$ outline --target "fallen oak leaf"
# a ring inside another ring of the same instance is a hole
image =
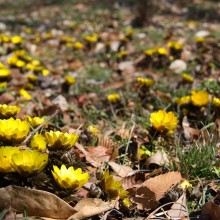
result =
[[[137,208],[140,210],[147,210],[155,208],[157,205],[159,200],[164,197],[167,192],[168,192],[177,184],[182,180],[181,174],[178,172],[169,172],[149,179],[142,183],[141,187],[138,188],[134,197],[133,198],[133,202],[137,204]]]
[[[115,207],[115,202],[104,202],[103,200],[95,198],[86,198],[79,201],[74,208],[78,212],[69,217],[68,220],[74,219],[78,219],[78,220],[87,218],[107,211]]]
[[[108,163],[110,166],[114,171],[114,173],[115,171],[117,175],[123,178],[127,176],[132,172],[133,172],[133,169],[131,167],[123,165],[118,164],[112,161],[108,162]]]
[[[187,208],[186,197],[186,193],[184,192],[182,196],[172,205],[170,209],[167,213],[170,218],[171,219],[175,219],[179,218],[188,217],[189,215]]]
[[[17,212],[23,213],[25,209],[29,216],[49,217],[50,218],[63,219],[67,218],[77,211],[67,203],[55,195],[51,193],[45,191],[33,189],[28,189],[23,187],[15,186],[9,186],[7,187],[0,188],[0,196],[1,194],[0,203],[0,210],[6,209],[10,207]]]

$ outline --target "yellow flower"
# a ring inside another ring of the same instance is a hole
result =
[[[216,97],[213,97],[212,102],[212,103],[214,106],[219,108],[220,106],[220,99]]]
[[[44,169],[48,161],[48,154],[46,153],[41,154],[41,153],[36,150],[22,150],[12,155],[12,164],[11,164],[14,169],[15,170],[21,175],[25,177],[32,176],[36,175],[37,174]]]
[[[6,68],[2,68],[1,70],[0,68],[0,79],[9,77],[11,75],[11,71],[10,70]]]
[[[128,192],[124,190],[123,186],[122,185],[121,181],[115,180],[114,179],[113,175],[110,175],[108,170],[103,174],[100,184],[101,189],[107,194],[110,199],[116,199],[118,198],[123,199],[127,197],[128,196]]]
[[[84,39],[86,41],[90,43],[96,43],[98,40],[98,38],[96,34],[94,32],[93,34],[85,36]]]
[[[139,148],[137,157],[135,158],[138,160],[143,160],[151,156],[152,156],[153,153],[147,149],[145,148],[141,148],[143,147]]]
[[[29,116],[25,116],[25,120],[31,125],[31,127],[35,128],[44,122],[46,120],[43,118],[37,117],[33,117],[33,118]]]
[[[19,59],[17,58],[19,57],[12,55],[14,56],[9,57],[7,60],[8,65],[13,66],[20,68],[21,68],[27,64],[23,61]]]
[[[20,36],[12,36],[11,38],[11,42],[16,45],[21,44],[23,42],[23,38]]]
[[[192,184],[189,183],[189,181],[185,180],[180,184],[179,189],[180,187],[183,191],[184,190],[188,188],[192,187]]]
[[[192,91],[191,100],[193,105],[196,106],[201,107],[207,105],[209,101],[209,94],[205,91],[202,90],[198,91]]]
[[[0,173],[4,173],[13,172],[15,171],[11,165],[11,158],[14,153],[18,153],[19,152],[19,148],[15,147],[7,146],[6,147],[2,146],[1,148],[0,146]]]
[[[109,94],[107,97],[107,100],[111,103],[116,103],[120,101],[120,97],[119,94],[115,93],[111,93],[113,94]]]
[[[141,86],[149,87],[153,85],[154,83],[154,81],[152,79],[148,78],[144,78],[138,77],[137,79],[137,83]]]
[[[147,56],[151,56],[157,51],[154,49],[146,49],[148,50],[144,50],[144,54]]]
[[[58,131],[50,131],[45,133],[45,137],[48,144],[48,147],[51,149],[57,150],[58,149],[67,149],[73,146],[77,141],[79,137],[79,135],[75,133],[65,133]]]
[[[123,58],[128,55],[128,52],[125,50],[120,51],[117,55],[117,58]]]
[[[159,110],[158,112],[151,113],[150,120],[152,124],[153,127],[158,131],[162,133],[166,133],[171,134],[175,129],[178,123],[178,119],[177,118],[172,111],[167,113],[167,112],[163,110]]]
[[[27,77],[30,82],[35,82],[38,78],[36,75],[32,74],[28,74]]]
[[[32,96],[24,89],[20,89],[19,91],[19,95],[23,97],[28,100],[31,100],[32,98]]]
[[[182,50],[183,46],[183,44],[175,42],[169,41],[171,42],[168,42],[167,46],[172,49],[177,50]]]
[[[97,137],[99,132],[99,130],[95,127],[91,125],[90,126],[89,125],[87,129],[91,134],[92,136]]]
[[[0,118],[3,119],[7,119],[11,117],[15,117],[20,111],[20,107],[16,106],[10,106],[5,104],[1,105],[0,103]]]
[[[6,141],[15,142],[19,142],[23,141],[28,134],[30,130],[30,128],[29,124],[25,121],[21,121],[20,119],[15,119],[11,118],[9,119],[4,119],[0,120],[0,138],[1,138]]]
[[[203,37],[196,37],[195,40],[197,43],[201,43],[205,42],[205,38]]]
[[[50,74],[50,71],[47,69],[43,68],[42,71],[41,71],[43,76],[48,76],[46,75]]]
[[[79,168],[75,170],[74,169],[72,166],[67,169],[65,165],[62,165],[60,169],[57,166],[53,166],[53,169],[52,174],[56,182],[60,188],[75,190],[79,189],[81,187],[86,183],[87,183],[89,178],[89,174],[87,172],[83,173],[81,168]]]
[[[33,149],[37,149],[35,150],[42,151],[46,149],[46,147],[47,143],[45,137],[43,135],[39,134],[35,134],[31,140],[30,143],[30,147]]]
[[[17,50],[13,52],[14,55],[19,57],[23,57],[26,53],[26,51],[22,49],[21,50]]]
[[[157,53],[160,55],[166,56],[168,53],[167,49],[162,47],[158,48],[157,49]]]
[[[185,82],[192,83],[194,79],[192,76],[186,73],[184,74],[182,74],[182,80]]]
[[[69,75],[66,75],[65,78],[65,82],[69,85],[73,85],[76,81],[77,80],[73,77]]]
[[[74,43],[73,46],[74,49],[78,49],[78,50],[83,48],[85,46],[80,42],[78,41]]]
[[[2,62],[0,62],[0,69],[2,69],[6,68]]]
[[[184,96],[180,98],[179,98],[176,100],[177,104],[181,106],[190,104],[191,102],[191,96]]]

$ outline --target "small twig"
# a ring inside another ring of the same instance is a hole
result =
[[[36,133],[38,131],[43,127],[53,118],[59,113],[59,110],[57,110],[50,116],[41,124],[35,129],[31,132],[29,134],[26,138],[21,144],[22,145],[26,145],[28,142]]]

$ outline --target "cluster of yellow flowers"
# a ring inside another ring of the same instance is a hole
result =
[[[168,42],[167,46],[171,49],[176,50],[177,51],[182,50],[183,46],[183,44],[176,42],[171,41],[169,42]]]
[[[177,104],[181,106],[190,104],[190,103],[195,106],[200,107],[206,106],[209,102],[209,95],[206,91],[202,90],[196,91],[193,90],[191,95],[189,96],[184,96],[180,98],[176,99]]]
[[[6,79],[11,75],[11,71],[4,65],[2,65],[4,64],[0,62],[0,79]]]
[[[49,70],[42,66],[40,61],[35,59],[28,55],[27,56],[27,52],[24,50],[15,50],[12,55],[7,60],[8,65],[14,67],[25,69],[25,70],[34,72],[35,73],[40,73],[44,76],[48,75],[50,72]]]
[[[36,175],[44,169],[48,162],[48,153],[45,153],[47,146],[49,150],[55,150],[60,149],[64,150],[68,149],[74,145],[80,136],[74,133],[68,133],[57,131],[51,131],[40,134],[36,133],[30,140],[27,147],[21,145],[30,132],[30,127],[35,128],[45,122],[45,118],[25,116],[25,120],[15,119],[14,118],[20,111],[20,107],[4,105],[0,105],[0,115],[2,119],[0,119],[0,137],[2,146],[0,148],[0,173],[5,173],[16,172],[25,177],[28,177]],[[87,182],[89,178],[89,173],[82,173],[81,169],[74,170],[73,167],[67,168],[63,164],[60,171],[55,165],[52,173],[58,185],[62,188],[76,190]],[[10,146],[6,145],[10,144]]]
[[[120,101],[120,95],[116,93],[111,93],[113,94],[109,94],[107,97],[108,102],[112,103],[116,103]]]
[[[20,36],[19,35],[11,36],[3,34],[1,34],[0,37],[0,43],[11,43],[15,45],[19,45],[23,43],[23,38]]]
[[[144,78],[138,77],[136,81],[137,81],[138,85],[145,87],[149,87],[153,85],[154,83],[155,82],[151,79],[149,78]]]

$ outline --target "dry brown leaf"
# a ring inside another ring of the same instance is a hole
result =
[[[158,150],[157,152],[150,157],[148,158],[147,163],[147,167],[152,164],[156,164],[157,165],[162,166],[166,164],[169,164],[169,160],[167,154],[165,152]]]
[[[103,163],[109,161],[109,160],[111,156],[107,154],[108,149],[105,149],[107,148],[102,146],[98,146],[96,147],[88,147],[88,153],[89,153],[91,158],[101,165]]]
[[[202,212],[199,219],[202,220],[219,220],[220,214],[220,206],[214,203],[214,201],[210,201],[206,203],[202,208]]]
[[[191,128],[189,123],[188,120],[187,116],[184,116],[182,123],[183,130],[184,132],[184,136],[186,139],[187,140],[191,140],[199,137],[200,133],[201,132],[197,129],[193,128]]]
[[[15,100],[15,97],[10,94],[6,92],[4,93],[0,96],[0,104],[7,104]]]
[[[183,195],[172,205],[170,210],[167,213],[168,215],[171,219],[175,219],[189,216],[189,214],[187,210],[186,195],[184,192]]]
[[[104,202],[103,200],[95,198],[85,198],[78,202],[76,206],[73,208],[78,212],[69,217],[68,220],[75,219],[83,219],[96,215],[101,214],[99,213],[105,212],[113,208],[114,207],[114,203],[108,202]]]
[[[147,180],[142,184],[140,188],[137,189],[135,197],[133,199],[134,202],[137,203],[137,208],[142,210],[145,209],[152,209],[156,207],[158,201],[177,184],[182,180],[181,174],[178,172],[170,172],[165,174],[164,174],[151,178]]]
[[[1,194],[0,203],[0,210],[6,209],[10,207],[17,212],[23,213],[25,209],[29,216],[36,216],[54,218],[63,219],[67,218],[76,212],[76,210],[64,201],[55,195],[51,193],[45,191],[33,189],[28,189],[23,187],[15,186],[7,186],[9,187],[0,188],[0,196]]]
[[[127,176],[132,172],[133,172],[133,169],[131,167],[123,165],[118,164],[112,161],[108,162],[108,163],[117,175],[123,178]]]
[[[177,184],[182,180],[181,174],[178,172],[176,172],[172,171],[174,172],[169,172],[149,179],[145,181],[142,185],[148,188],[155,193],[156,202],[157,201],[158,201]]]
[[[142,210],[148,210],[156,208],[156,207],[158,204],[155,197],[155,193],[150,190],[149,188],[142,186],[141,187],[137,189],[135,197],[132,198],[133,202],[137,204],[137,209]]]

